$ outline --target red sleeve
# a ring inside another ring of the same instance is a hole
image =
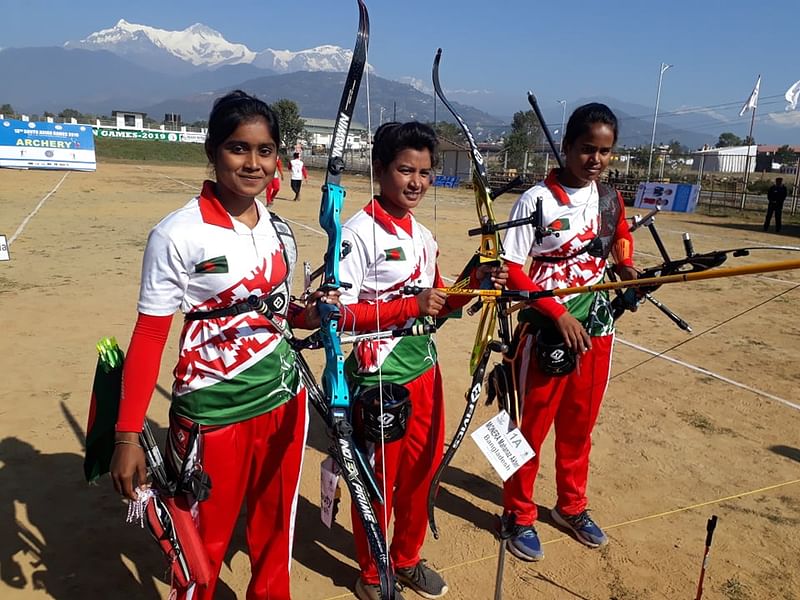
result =
[[[620,211],[613,244],[611,250],[612,255],[616,265],[628,266],[633,267],[633,239],[626,219],[625,206],[621,196],[618,191],[618,199],[620,206]]]
[[[341,331],[351,330],[364,331],[374,331],[383,330],[389,327],[402,325],[411,318],[419,317],[419,307],[414,297],[405,297],[378,304],[365,302],[360,302],[343,306],[341,312],[342,316],[339,327]]]
[[[523,265],[511,261],[507,261],[509,271],[506,288],[511,290],[534,291],[543,291],[543,288],[531,280],[523,271]],[[537,300],[532,303],[534,308],[546,316],[555,321],[567,311],[566,307],[552,297],[545,297]]]
[[[287,319],[292,328],[308,329],[309,328],[306,322],[306,316],[305,307],[293,302],[289,304],[288,310]]]
[[[304,179],[308,179],[308,173],[306,168],[305,165],[304,165],[302,169],[302,174]]]
[[[167,340],[173,316],[153,316],[139,313],[123,368],[122,391],[116,428],[119,432],[141,432],[149,403],[157,382],[162,354]]]

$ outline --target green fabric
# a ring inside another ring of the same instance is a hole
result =
[[[608,293],[606,291],[581,294],[572,298],[564,304],[570,314],[583,324],[590,336],[597,337],[611,334],[614,330],[614,321]],[[549,318],[533,308],[526,308],[520,312],[519,321],[530,323],[539,328],[552,325]]]
[[[222,425],[243,421],[268,412],[290,400],[297,393],[299,377],[295,365],[296,356],[286,340],[282,340],[276,349],[262,360],[230,380],[222,381],[201,389],[182,395],[173,394],[172,408],[176,413],[202,425]]]
[[[390,354],[385,360],[377,373],[357,373],[357,364],[354,353],[350,354],[345,363],[345,370],[346,376],[351,383],[351,387],[358,385],[376,385],[380,382],[387,382],[401,384],[407,383],[415,379],[435,365],[438,359],[436,347],[430,335],[414,336],[402,337]]]
[[[109,471],[114,448],[115,426],[117,418],[121,393],[122,369],[124,355],[113,338],[105,338],[96,345],[99,353],[92,389],[86,439],[86,446],[84,462],[84,474],[87,481],[92,482]]]

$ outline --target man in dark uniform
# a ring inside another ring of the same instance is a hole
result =
[[[783,178],[777,177],[774,185],[770,187],[767,193],[768,205],[764,227],[765,232],[768,230],[773,214],[775,215],[775,230],[778,234],[781,229],[781,219],[784,202],[788,194],[787,188],[783,183]]]

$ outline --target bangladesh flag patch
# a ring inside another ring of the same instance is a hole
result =
[[[195,273],[228,273],[228,264],[226,256],[220,256],[200,262],[195,265]]]
[[[547,228],[556,231],[562,231],[571,229],[570,228],[569,218],[563,218],[553,221]]]
[[[384,250],[385,255],[387,261],[405,261],[406,259],[404,251],[402,247],[393,248]]]

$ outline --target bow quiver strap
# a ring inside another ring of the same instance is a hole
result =
[[[172,586],[185,589],[193,585],[206,586],[212,578],[212,568],[207,552],[194,522],[188,502],[183,495],[171,497],[154,492],[147,504],[144,519],[148,530],[159,545],[167,561],[171,576]]]

